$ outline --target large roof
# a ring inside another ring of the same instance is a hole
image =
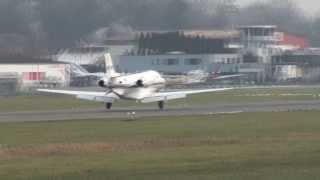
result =
[[[160,33],[158,34],[173,32],[181,32],[185,35],[190,36],[194,36],[194,37],[198,36],[202,36],[203,37],[217,39],[232,38],[237,37],[239,36],[239,32],[236,30],[194,30],[182,29],[180,30],[172,30],[154,31],[142,31],[136,32],[137,34],[142,33]]]
[[[277,26],[275,25],[252,25],[250,26],[240,26],[237,28],[242,29],[247,29],[254,28],[258,28],[261,29],[259,28],[264,29],[277,29]]]
[[[185,35],[190,36],[202,36],[208,38],[217,39],[234,38],[239,36],[239,32],[234,30],[224,30],[226,31],[218,30],[186,30],[188,31],[183,31]]]
[[[41,59],[25,58],[0,58],[0,64],[66,64],[68,63],[60,62],[53,61],[50,59]]]

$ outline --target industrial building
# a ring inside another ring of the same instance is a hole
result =
[[[139,38],[137,41],[137,45],[131,54],[120,55],[117,68],[123,72],[137,72],[149,69],[155,70],[167,74],[186,74],[191,71],[198,70],[203,70],[207,72],[214,72],[218,67],[220,73],[225,73],[229,74],[238,72],[238,65],[243,62],[242,56],[238,53],[238,49],[228,47],[228,45],[236,35],[233,31],[226,34],[219,31],[188,31],[170,32],[166,31],[146,32],[145,31],[140,33]]]
[[[147,69],[151,69],[159,71],[165,74],[186,74],[191,71],[198,70],[203,70],[209,73],[217,72],[224,75],[243,73],[248,74],[248,77],[253,77],[247,80],[250,81],[263,81],[267,78],[265,76],[267,69],[263,66],[259,65],[259,61],[254,61],[253,64],[243,66],[246,56],[244,56],[243,45],[242,45],[247,39],[240,39],[240,35],[239,31],[230,31],[226,32],[218,31],[183,31],[179,32],[165,32],[161,35],[149,32],[149,35],[139,36],[143,38],[139,40],[136,54],[124,55],[120,56],[118,64],[119,71],[130,72],[142,71]],[[248,41],[247,45],[251,45],[251,41]]]
[[[212,72],[219,66],[223,67],[219,70],[222,72],[226,72],[235,73],[238,71],[235,65],[241,63],[243,58],[238,54],[178,54],[173,53],[171,54],[158,55],[140,56],[121,56],[118,65],[118,69],[122,72],[129,72],[129,73],[142,71],[148,69],[155,70],[167,74],[184,74],[191,71],[196,70],[204,70],[208,72]]]
[[[0,78],[5,78],[10,74],[16,78],[17,84],[18,89],[24,91],[31,90],[35,88],[44,87],[68,87],[70,83],[70,64],[41,59],[26,59],[20,58],[22,59],[2,59],[0,62]]]
[[[311,83],[320,82],[320,49],[300,49],[302,50],[287,51],[281,55],[277,55],[272,57],[272,63],[274,78],[275,82],[292,81],[300,81],[306,83]]]

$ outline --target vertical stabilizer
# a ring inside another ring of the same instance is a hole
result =
[[[115,71],[112,59],[110,53],[106,53],[108,54],[105,54],[105,65],[106,75],[109,77],[113,77],[120,76],[118,75],[120,74]]]

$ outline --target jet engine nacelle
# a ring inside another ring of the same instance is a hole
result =
[[[136,86],[139,87],[144,87],[144,81],[141,79],[140,79],[136,81]]]
[[[104,80],[99,80],[98,82],[98,86],[101,87],[106,87]]]
[[[146,87],[156,84],[160,83],[159,81],[155,80],[151,77],[143,77],[145,78],[140,78],[135,80],[135,84],[132,86],[141,87]]]
[[[101,87],[105,88],[109,86],[109,80],[107,79],[102,79],[98,81],[98,86]]]
[[[138,78],[133,77],[131,78],[119,78],[113,81],[111,81],[108,85],[112,87],[123,87],[127,88],[138,87],[147,87],[154,84],[155,84],[159,83],[150,77],[136,77]]]

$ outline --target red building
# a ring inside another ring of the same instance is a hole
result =
[[[279,37],[279,45],[285,45],[292,46],[303,49],[305,48],[309,48],[310,46],[309,40],[307,38],[300,36],[299,36],[284,32],[280,32],[277,34]]]

